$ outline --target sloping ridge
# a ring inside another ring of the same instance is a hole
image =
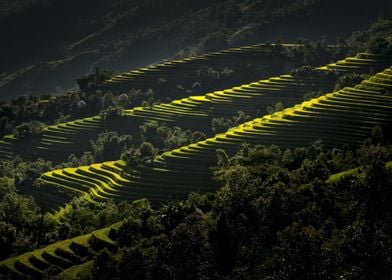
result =
[[[106,82],[104,88],[109,89],[116,92],[134,87],[148,87],[152,82],[156,82],[160,79],[164,79],[168,81],[176,81],[181,77],[183,82],[192,81],[196,71],[202,66],[204,66],[221,69],[235,65],[238,66],[245,66],[251,64],[269,65],[265,61],[274,53],[278,54],[280,48],[296,48],[302,46],[298,44],[284,44],[280,45],[272,44],[258,44],[253,45],[227,49],[222,51],[212,52],[203,55],[159,63],[120,74],[115,76]]]
[[[185,197],[190,191],[214,191],[216,186],[211,179],[211,167],[216,165],[216,149],[223,149],[230,154],[234,154],[244,142],[254,144],[277,145],[283,149],[306,146],[315,141],[321,139],[326,147],[338,147],[343,145],[358,146],[369,136],[372,128],[377,124],[390,130],[392,114],[392,68],[389,68],[354,87],[348,87],[336,92],[330,93],[276,113],[272,115],[268,115],[243,124],[206,140],[176,149],[158,156],[153,162],[145,166],[134,167],[128,172],[124,170],[125,163],[121,161],[109,162],[76,168],[69,168],[48,172],[42,175],[42,179],[49,185],[42,188],[41,193],[52,193],[52,207],[58,203],[57,198],[65,196],[56,194],[57,190],[83,193],[93,200],[98,201],[110,198],[118,200],[132,200],[146,197],[154,202],[164,201],[171,197]]]

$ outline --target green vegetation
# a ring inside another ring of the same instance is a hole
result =
[[[131,273],[142,279],[170,279],[179,277],[188,279],[215,278],[229,278],[254,279],[255,274],[264,279],[276,278],[289,279],[301,276],[305,279],[326,279],[348,275],[360,279],[385,277],[390,264],[386,254],[378,255],[384,250],[390,250],[391,230],[387,222],[391,211],[388,198],[390,194],[392,147],[368,143],[356,151],[345,149],[326,150],[317,142],[310,147],[281,151],[275,146],[245,146],[236,154],[215,169],[215,175],[222,187],[216,194],[190,194],[187,200],[171,202],[154,211],[146,199],[133,202],[124,221],[90,233],[55,243],[43,248],[0,262],[1,272],[16,280],[24,275],[52,277],[58,274],[61,280],[79,275],[87,278],[102,279],[125,278]],[[357,165],[364,164],[359,168],[332,174]],[[373,258],[377,258],[378,266],[370,268]]]
[[[368,73],[372,71],[382,70],[391,62],[391,56],[382,56],[363,53],[319,68],[303,67],[293,71],[292,75],[283,75],[266,80],[262,80],[225,90],[208,93],[203,96],[192,96],[166,103],[145,107],[138,107],[118,113],[118,109],[103,111],[103,117],[97,116],[49,126],[42,131],[42,136],[29,144],[10,135],[5,137],[0,143],[2,150],[0,154],[3,158],[10,158],[16,154],[26,159],[41,157],[57,163],[64,161],[73,153],[80,157],[90,146],[90,140],[95,138],[104,131],[116,131],[121,134],[130,134],[133,138],[137,138],[138,127],[144,122],[152,120],[183,128],[202,131],[210,135],[214,132],[224,132],[226,128],[239,124],[239,122],[225,121],[221,118],[230,118],[236,111],[241,111],[253,117],[263,115],[267,107],[276,105],[276,103],[283,102],[284,107],[289,107],[302,101],[303,96],[311,92],[328,92],[334,88],[337,77],[342,75],[346,76],[352,73]],[[113,106],[113,98],[105,95],[102,102],[107,104],[103,107]],[[317,73],[310,77],[310,72]],[[221,128],[216,128],[220,122]],[[121,99],[121,94],[117,99]]]
[[[120,92],[118,88],[122,83],[107,82],[112,85],[103,85],[112,76],[111,72],[98,69],[78,79],[79,90],[56,96],[43,95],[39,97],[31,96],[21,96],[12,101],[0,100],[0,136],[15,132],[15,127],[29,120],[36,120],[49,124],[57,124],[69,119],[75,119],[90,116],[112,107],[121,107],[126,109],[140,105],[144,102],[158,102],[162,100],[178,98],[205,91],[211,91],[228,87],[266,77],[282,72],[284,67],[295,67],[301,63],[300,56],[291,57],[291,51],[285,51],[290,48],[295,53],[301,53],[306,50],[299,45],[276,49],[274,46],[261,45],[253,47],[249,50],[235,51],[225,51],[217,52],[215,56],[201,56],[159,64],[146,68],[137,69],[119,76],[126,76],[126,85]],[[215,68],[215,72],[219,71],[219,77],[198,74],[203,67]],[[329,51],[331,60],[340,55],[334,53],[334,49],[327,46],[322,46]],[[189,75],[184,75],[184,67]],[[119,93],[113,95],[112,91]]]
[[[166,152],[158,156],[151,164],[139,166],[132,166],[124,173],[125,163],[122,161],[101,163],[86,167],[50,171],[42,175],[42,179],[49,185],[41,189],[45,192],[57,190],[82,192],[97,201],[107,198],[118,200],[132,200],[146,197],[155,202],[163,201],[171,197],[183,197],[191,191],[199,190],[203,192],[215,190],[216,185],[211,180],[211,173],[210,169],[216,161],[216,149],[223,149],[230,154],[234,154],[244,142],[248,143],[269,145],[274,144],[282,148],[295,148],[321,139],[323,144],[327,148],[338,147],[343,145],[358,146],[369,137],[374,126],[379,125],[390,132],[391,104],[390,94],[392,77],[392,69],[388,69],[373,76],[369,79],[354,87],[348,87],[334,93],[330,93],[276,113],[248,122],[208,139]]]
[[[22,97],[0,102],[0,273],[0,279],[227,279],[388,279],[392,266],[391,190],[392,180],[392,67],[391,20],[381,18],[366,31],[357,32],[333,45],[320,41],[298,40],[297,44],[267,43],[237,47],[238,42],[246,41],[254,31],[261,35],[260,26],[273,26],[283,18],[295,17],[296,22],[309,17],[324,18],[317,13],[334,6],[334,1],[213,1],[189,3],[185,0],[171,4],[176,12],[166,9],[146,25],[141,17],[127,26],[139,31],[136,36],[107,41],[99,50],[88,49],[88,53],[101,58],[91,72],[77,79],[78,89],[54,96]],[[164,62],[150,55],[155,64],[120,74],[95,68],[114,60],[140,43],[147,51],[159,46],[162,56],[167,46],[151,40],[157,35],[164,41],[173,27],[185,21],[199,30],[186,40],[189,47],[185,50],[177,35],[172,38],[179,54]],[[91,39],[98,43],[101,35],[119,36],[128,19],[156,5],[163,9],[166,0],[148,0],[129,9],[127,1],[115,1],[121,17],[107,9],[103,17],[93,17],[101,12],[100,0],[89,12],[95,26],[107,23],[99,33],[94,27],[86,35],[83,27],[91,24],[78,19],[81,38],[76,42],[64,37],[69,46],[66,53],[75,59]],[[31,7],[52,6],[52,2],[38,0],[22,9],[27,17]],[[2,73],[0,65],[0,89],[17,76]],[[207,14],[212,19],[203,25],[194,23],[196,18],[206,18]],[[65,11],[76,3],[71,1],[58,3]],[[59,58],[50,62],[54,69],[66,61]],[[104,52],[121,46],[121,52],[105,56]],[[175,17],[186,5],[192,12]],[[334,23],[339,23],[339,12],[334,12]],[[191,45],[195,37],[200,39],[197,47]],[[167,18],[174,19],[170,24],[161,25]],[[70,18],[79,19],[79,9]],[[38,69],[33,60],[29,69]],[[363,4],[357,2],[353,13]],[[85,10],[88,0],[79,6]],[[369,7],[363,21],[373,8]],[[348,4],[340,3],[341,10]],[[46,33],[50,37],[51,25]]]
[[[16,137],[20,139],[30,139],[38,137],[42,135],[42,133],[44,126],[41,122],[37,121],[33,121],[25,123],[24,123],[16,127]]]

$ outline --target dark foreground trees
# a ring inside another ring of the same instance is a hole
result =
[[[368,145],[356,151],[346,149],[324,150],[320,142],[309,147],[283,151],[276,147],[252,146],[245,145],[235,156],[230,158],[221,149],[218,154],[220,161],[215,175],[223,187],[215,194],[191,194],[186,201],[170,203],[157,211],[145,204],[139,214],[129,217],[117,233],[120,246],[117,251],[104,251],[96,257],[93,273],[94,279],[123,279],[128,275],[134,275],[135,279],[389,279],[392,266],[390,258],[392,251],[392,207],[388,200],[392,194],[392,172],[384,163],[392,159],[390,146]],[[360,165],[366,157],[366,164],[338,180],[330,175]],[[104,263],[109,273],[98,273]]]

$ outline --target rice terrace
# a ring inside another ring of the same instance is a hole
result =
[[[192,280],[223,279],[298,280],[317,279],[392,279],[392,25],[392,2],[383,0],[366,1],[308,0],[178,0],[115,1],[91,0],[30,0],[0,1],[0,167],[0,279],[179,279]]]

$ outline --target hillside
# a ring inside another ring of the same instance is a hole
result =
[[[149,107],[137,107],[124,111],[122,116],[112,119],[106,119],[96,116],[46,127],[40,138],[31,140],[27,139],[19,139],[14,135],[7,135],[0,143],[2,150],[0,154],[3,158],[11,158],[16,155],[28,159],[33,159],[38,157],[60,163],[66,160],[71,153],[79,156],[89,149],[90,141],[105,131],[116,131],[137,138],[138,127],[144,123],[152,121],[164,122],[170,126],[174,126],[195,131],[202,131],[208,135],[213,135],[211,123],[214,118],[227,118],[239,111],[243,112],[250,117],[254,117],[258,114],[267,113],[266,109],[280,102],[286,107],[301,103],[304,95],[314,92],[327,92],[332,90],[338,77],[352,73],[366,73],[381,70],[390,64],[392,58],[388,56],[378,56],[362,53],[355,57],[350,57],[335,63],[329,64],[323,67],[316,68],[317,76],[310,78],[288,75],[284,75],[236,87],[222,91],[217,91],[199,96],[193,96]],[[139,76],[148,77],[150,73],[139,71]],[[277,62],[270,63],[264,60],[264,65],[272,65]],[[332,71],[337,73],[331,76]],[[177,79],[183,81],[182,77]]]
[[[10,9],[14,11],[0,19],[0,31],[2,35],[2,43],[0,47],[0,96],[5,97],[13,97],[25,94],[35,95],[59,92],[76,87],[75,80],[79,77],[97,67],[114,70],[118,72],[155,63],[174,56],[183,57],[243,44],[272,41],[282,38],[288,42],[295,42],[300,38],[319,40],[326,36],[327,41],[334,44],[338,38],[346,37],[354,31],[364,30],[380,15],[389,16],[392,10],[390,1],[376,0],[370,5],[365,1],[340,1],[336,0],[320,1],[287,0],[275,1],[195,1],[185,0],[175,2],[164,0],[132,1],[114,1],[109,4],[105,1],[76,1],[46,0],[29,2],[25,6],[23,1],[12,4],[2,4],[4,9]],[[165,13],[160,13],[161,8],[165,8]],[[308,28],[311,21],[313,28]]]
[[[192,191],[213,191],[216,187],[212,180],[211,168],[216,164],[217,156],[217,150],[221,149],[230,155],[234,154],[244,143],[270,145],[274,144],[283,149],[305,146],[320,139],[325,147],[359,146],[370,134],[373,127],[379,124],[387,134],[391,131],[391,92],[392,69],[388,68],[384,71],[376,74],[369,79],[354,87],[345,88],[337,92],[329,93],[276,113],[243,124],[235,128],[229,129],[226,133],[164,153],[156,158],[153,162],[140,165],[134,165],[128,162],[128,169],[125,162],[110,162],[75,168],[68,168],[48,172],[42,175],[42,179],[48,184],[39,190],[23,189],[27,193],[33,194],[40,200],[40,191],[45,196],[44,202],[48,207],[61,206],[64,200],[64,191],[87,194],[88,199],[99,201],[103,199],[132,200],[146,197],[153,202],[165,201],[171,198],[182,198]]]
[[[286,0],[214,0],[210,1],[126,0],[106,1],[20,0],[0,1],[0,154],[0,279],[171,280],[315,280],[378,280],[391,279],[392,261],[392,36],[392,6],[390,1]]]

